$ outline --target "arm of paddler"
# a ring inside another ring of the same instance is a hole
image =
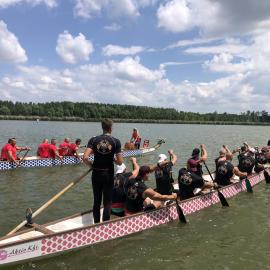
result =
[[[239,171],[238,167],[236,165],[233,170],[233,174],[234,174],[239,177],[242,178],[243,178],[247,177],[247,173],[245,172],[243,172]]]
[[[8,155],[10,160],[14,162],[15,162],[16,165],[19,166],[21,165],[16,161],[12,155],[12,151],[8,151]]]
[[[76,155],[78,159],[80,162],[81,163],[82,163],[82,159],[81,161],[78,150],[78,147],[76,147],[75,150]]]
[[[224,144],[223,147],[227,152],[229,155],[231,152],[228,148],[226,144]]]
[[[168,152],[171,156],[172,157],[171,161],[173,165],[175,165],[178,159],[176,155],[174,154],[172,149],[168,150]]]
[[[166,165],[168,162],[169,161],[165,161],[161,162],[158,164],[150,167],[150,173],[151,173],[157,170],[159,167],[166,166]]]
[[[176,193],[172,193],[172,195],[162,195],[154,191],[153,189],[149,188],[143,193],[143,196],[142,194],[143,199],[146,199],[148,197],[152,200],[158,201],[162,201],[173,200],[178,197]]]
[[[197,163],[200,163],[200,165],[203,165],[203,161],[204,163],[207,159],[208,154],[207,153],[205,148],[203,144],[202,143],[201,147],[203,154],[197,161]]]
[[[140,168],[136,161],[136,157],[135,159],[134,157],[129,160],[131,161],[133,165],[133,169],[132,174],[134,175],[130,176],[130,180],[132,178],[134,178],[138,175],[139,169]]]
[[[60,159],[63,164],[64,161],[62,157],[62,156],[59,155],[57,151],[54,151],[55,157],[56,155],[59,159],[60,157]]]
[[[90,148],[86,148],[86,149],[83,156],[83,160],[86,165],[89,166],[90,169],[93,169],[93,166],[89,159],[89,156],[92,151],[92,149]]]
[[[248,150],[251,148],[247,143],[247,142],[242,143],[247,146]]]

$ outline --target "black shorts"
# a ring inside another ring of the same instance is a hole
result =
[[[155,209],[156,209],[155,205],[151,203],[152,204],[149,204],[145,207],[144,208],[143,212],[149,211]]]
[[[92,173],[92,180],[99,182],[114,182],[114,173],[111,169],[110,171],[108,170],[96,170],[94,169]]]

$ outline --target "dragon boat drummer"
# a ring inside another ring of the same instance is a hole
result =
[[[70,143],[70,139],[66,137],[64,141],[65,142],[60,143],[59,148],[59,154],[62,156],[66,156],[69,150],[70,146],[69,141]]]
[[[255,159],[257,162],[255,165],[254,171],[257,173],[261,172],[264,168],[265,167],[258,167],[258,164],[266,165],[265,164],[270,162],[270,160],[266,154],[266,152],[269,150],[265,147],[264,146],[261,150],[261,151],[256,152],[255,155]]]
[[[135,144],[135,148],[138,149],[140,149],[141,138],[139,137],[139,133],[137,128],[135,127],[134,126],[133,131],[130,142],[131,143],[133,142]]]
[[[255,165],[259,168],[264,168],[264,165],[261,164],[253,158],[255,153],[255,149],[254,148],[250,148],[250,146],[245,143],[248,147],[248,152],[246,153],[241,153],[240,155],[241,165],[240,171],[243,172],[247,172],[247,174],[248,178],[251,174],[252,176],[252,172]]]
[[[27,150],[28,151],[32,150],[30,148],[20,147],[16,146],[16,139],[14,138],[12,138],[10,142],[7,146],[5,152],[6,150],[6,157],[7,161],[14,161],[17,166],[21,166],[20,165],[18,161],[18,160],[22,160],[22,158],[18,158],[16,154],[17,149],[18,150],[23,151]]]
[[[78,148],[83,148],[87,146],[85,145],[81,145],[81,139],[78,138],[75,143],[73,143],[70,145],[68,154],[69,156],[73,156],[77,155],[76,156],[80,162],[81,164],[82,162],[82,160],[81,160],[79,155]]]
[[[112,199],[111,208],[111,214],[122,217],[124,216],[125,207],[126,203],[126,195],[124,189],[125,182],[132,178],[135,178],[138,174],[139,170],[139,166],[136,162],[136,158],[131,158],[130,161],[132,162],[133,166],[133,171],[131,172],[127,172],[126,167],[124,163],[123,162],[121,166],[117,165],[117,169],[115,178],[114,179],[114,186]]]
[[[167,162],[163,161],[157,165],[151,167],[145,166],[140,167],[138,175],[134,178],[131,179],[125,183],[126,202],[125,215],[126,216],[155,209],[163,206],[160,201],[164,201],[173,200],[177,198],[177,194],[173,193],[170,195],[162,195],[157,192],[155,192],[152,188],[148,188],[145,184],[149,177],[151,172],[153,172],[158,169],[159,166],[165,166]],[[152,203],[151,200],[156,200]]]
[[[48,152],[48,158],[60,158],[60,159],[62,163],[64,162],[63,157],[58,153],[58,149],[59,150],[61,149],[56,147],[57,141],[56,139],[51,139],[51,144],[49,145]]]
[[[48,139],[44,139],[42,144],[40,145],[39,146],[37,151],[37,155],[41,157],[42,158],[48,158],[48,151],[50,144],[48,143]]]
[[[172,190],[171,179],[171,172],[172,174],[171,168],[175,165],[177,161],[177,156],[172,152],[174,151],[170,149],[168,152],[171,156],[172,160],[168,162],[167,160],[167,156],[164,154],[160,154],[159,156],[158,165],[162,162],[167,162],[166,166],[158,166],[158,168],[155,172],[156,184],[157,188],[157,192],[163,195],[170,195],[174,192],[175,194],[176,192],[179,198],[179,190],[177,189]]]
[[[95,137],[92,137],[89,141],[86,149],[84,153],[83,160],[86,165],[93,169],[92,178],[92,184],[94,196],[94,200],[93,213],[95,223],[100,223],[100,209],[102,197],[103,195],[103,203],[104,207],[103,212],[103,221],[110,220],[110,210],[112,199],[114,183],[114,154],[116,154],[116,158],[115,162],[117,166],[122,164],[122,159],[121,144],[119,140],[111,136],[113,128],[113,121],[107,118],[102,121],[103,134]],[[93,164],[89,161],[89,156],[93,149],[94,153],[94,160]]]
[[[202,172],[202,167],[203,163],[207,160],[207,156],[208,156],[204,146],[203,144],[199,147],[201,147],[202,154],[203,153],[201,157],[199,157],[200,153],[200,149],[196,148],[193,151],[191,157],[191,159],[195,160],[197,163],[197,170],[193,172],[200,177],[202,177],[203,171]]]
[[[218,160],[216,174],[215,182],[220,186],[226,186],[237,182],[238,181],[231,180],[234,176],[234,175],[238,176],[242,179],[248,176],[247,175],[247,174],[248,173],[239,171],[238,167],[233,165],[231,162],[232,162],[233,158],[233,154],[230,152],[229,151],[226,155],[226,157],[223,157]]]
[[[180,200],[184,200],[197,196],[202,195],[206,193],[206,191],[201,191],[197,193],[194,193],[194,189],[199,188],[208,188],[217,187],[217,183],[205,182],[204,179],[196,174],[197,170],[197,164],[198,164],[194,159],[190,159],[187,161],[187,165],[179,170],[178,181],[179,186]]]
[[[4,145],[1,150],[1,154],[0,161],[7,161],[7,150],[6,149],[10,143],[12,139],[9,139],[7,144]]]

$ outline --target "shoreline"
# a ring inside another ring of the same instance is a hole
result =
[[[270,126],[270,122],[242,122],[220,121],[195,121],[173,120],[169,120],[141,119],[130,119],[110,118],[112,119],[114,123],[136,123],[169,124],[191,124],[214,125],[240,125],[263,126]],[[80,117],[50,117],[28,116],[14,116],[0,115],[0,120],[8,120],[31,121],[37,121],[38,118],[40,122],[41,121],[57,121],[78,122],[100,122],[104,119],[102,118],[89,118],[85,119]]]

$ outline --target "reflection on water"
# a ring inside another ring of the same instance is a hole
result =
[[[254,194],[243,192],[227,200],[231,207],[225,208],[217,204],[187,216],[188,225],[181,224],[178,220],[128,236],[87,247],[55,257],[8,267],[4,269],[139,269],[268,269],[270,264],[269,253],[270,228],[269,207],[270,187],[263,182],[253,188]],[[267,136],[268,127],[236,126],[178,125],[144,124],[115,124],[112,135],[120,139],[122,145],[130,139],[133,126],[137,127],[143,140],[150,139],[150,145],[154,145],[157,138],[166,138],[166,143],[153,153],[137,157],[138,165],[156,165],[159,153],[164,153],[171,148],[179,158],[174,170],[174,179],[177,179],[178,170],[184,166],[193,149],[203,143],[208,153],[207,164],[210,170],[214,170],[214,160],[218,155],[219,150],[225,142],[231,150],[241,146],[243,141],[247,141],[251,145],[265,146],[269,138]],[[66,186],[86,171],[87,167],[83,164],[68,165],[51,167],[19,168],[15,170],[0,171],[0,236],[5,235],[20,223],[23,218],[28,207],[35,211]],[[17,137],[18,146],[27,146],[33,150],[28,154],[34,155],[37,148],[44,138],[56,138],[59,143],[69,136],[72,142],[81,137],[83,144],[87,144],[90,137],[101,133],[101,123],[38,122],[16,121],[0,121],[0,146],[4,145],[9,137]],[[40,224],[65,217],[92,208],[93,200],[90,175],[88,175],[69,191],[35,218],[35,222]],[[155,188],[155,181],[152,174],[147,185]],[[123,158],[128,170],[133,170],[128,158]]]

